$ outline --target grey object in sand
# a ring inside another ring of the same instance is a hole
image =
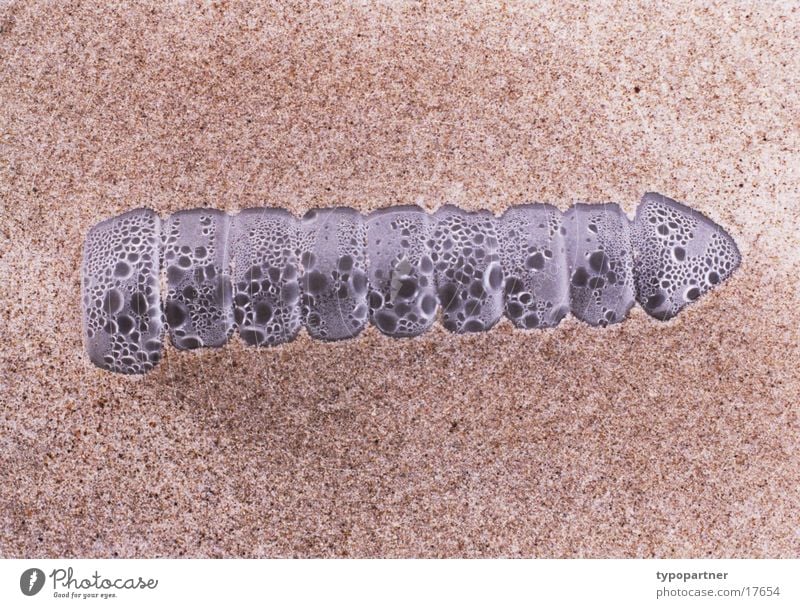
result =
[[[397,338],[411,338],[429,330],[438,315],[445,329],[457,333],[486,332],[505,314],[518,329],[553,328],[568,312],[592,326],[603,327],[623,321],[637,301],[655,319],[668,320],[731,276],[742,260],[733,238],[713,221],[691,208],[659,194],[646,193],[632,222],[616,204],[576,204],[564,213],[547,204],[529,204],[512,207],[499,218],[486,211],[469,212],[447,205],[432,215],[415,206],[400,206],[377,211],[365,217],[351,208],[315,209],[299,220],[285,210],[268,208],[247,209],[232,217],[218,210],[198,209],[172,214],[163,224],[154,212],[142,208],[99,223],[87,234],[83,267],[83,316],[86,347],[91,361],[102,369],[129,374],[147,373],[161,358],[163,328],[168,327],[172,343],[180,349],[223,346],[236,329],[246,345],[273,346],[292,341],[303,327],[317,340],[339,340],[355,337],[371,322],[382,333]],[[163,307],[160,290],[163,270],[166,289]]]

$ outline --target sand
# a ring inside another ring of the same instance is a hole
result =
[[[800,261],[800,5],[794,2],[675,3],[658,9],[635,3],[493,4],[443,8],[438,3],[312,4],[247,12],[237,3],[4,2],[0,19],[0,557],[299,556],[800,557],[800,295],[797,278]],[[489,333],[456,337],[439,328],[417,339],[394,341],[371,329],[355,340],[332,344],[301,337],[282,348],[253,350],[236,343],[218,351],[167,352],[159,368],[144,377],[125,377],[94,369],[84,354],[81,335],[80,267],[84,234],[96,222],[142,205],[163,214],[204,205],[231,211],[266,204],[301,214],[309,208],[348,205],[364,211],[410,202],[432,211],[446,203],[498,211],[525,201],[551,202],[563,210],[576,201],[618,201],[629,214],[648,189],[684,201],[724,226],[737,240],[745,261],[731,280],[666,324],[651,319],[638,307],[621,326],[595,330],[570,318],[551,331],[520,332],[505,321]]]

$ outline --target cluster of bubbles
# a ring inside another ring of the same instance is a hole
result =
[[[324,340],[339,340],[353,337],[366,327],[368,316],[367,293],[368,288],[366,250],[366,228],[363,216],[353,209],[345,208],[311,210],[298,222],[298,229],[309,245],[300,252],[302,269],[300,310],[305,327],[312,337]]]
[[[497,221],[500,245],[501,265],[504,271],[505,313],[516,327],[526,329],[555,327],[570,310],[570,298],[565,260],[566,256],[563,218],[561,212],[553,206],[540,204],[512,207]]]
[[[233,330],[231,299],[231,285],[227,273],[225,248],[231,217],[220,211],[208,209],[198,209],[179,212],[170,216],[165,223],[162,237],[163,265],[166,270],[167,290],[165,301],[165,319],[171,331],[172,340],[177,348],[190,349],[205,346],[215,347],[225,345]]]
[[[592,325],[603,326],[623,320],[635,303],[634,268],[633,245],[631,239],[630,221],[617,204],[590,205],[577,203],[564,214],[564,231],[566,242],[571,311],[576,317]]]
[[[500,261],[499,244],[495,217],[489,212],[465,212],[453,206],[448,205],[439,210],[434,217],[432,233],[428,241],[442,312],[442,323],[445,328],[456,333],[478,332],[491,328],[503,315],[503,296],[504,276]]]
[[[159,285],[160,218],[150,210],[135,210],[97,224],[89,233],[85,244],[83,272],[83,290],[84,330],[88,353],[94,364],[107,370],[129,374],[143,373],[152,369],[161,357],[163,329]]]
[[[637,249],[636,287],[639,301],[648,313],[661,320],[669,320],[688,304],[698,299],[701,295],[728,278],[740,263],[740,254],[733,240],[724,230],[696,211],[659,194],[647,193],[639,206],[633,226],[634,238]]]
[[[233,306],[234,322],[242,339],[249,345],[277,345],[294,339],[303,324],[299,310],[301,267],[301,251],[310,249],[310,238],[302,239],[293,216],[284,210],[276,209],[246,209],[233,218],[229,239],[231,274],[233,286]]]
[[[160,359],[164,324],[174,345],[181,349],[223,345],[236,330],[247,345],[270,346],[292,341],[303,326],[314,339],[339,340],[354,337],[371,322],[381,333],[398,338],[417,336],[429,329],[439,314],[443,327],[455,333],[487,331],[505,314],[517,328],[554,328],[568,312],[598,328],[623,321],[637,300],[653,317],[665,320],[730,276],[741,260],[732,237],[706,217],[664,196],[647,193],[632,223],[617,204],[575,205],[563,214],[551,205],[531,204],[512,207],[499,218],[486,211],[467,212],[447,204],[432,215],[417,207],[401,206],[376,211],[366,217],[347,207],[311,211],[299,220],[281,208],[247,209],[234,216],[208,209],[185,210],[168,217],[162,230],[158,216],[148,210],[137,210],[98,224],[87,235],[83,271],[84,328],[90,359],[101,368],[124,373],[145,373]],[[162,268],[166,287],[163,315],[159,295]]]
[[[370,320],[382,333],[397,337],[410,337],[420,335],[434,323],[438,303],[436,294],[433,261],[427,243],[432,224],[431,216],[419,207],[401,206],[376,211],[367,218],[367,246],[369,290],[368,299]]]

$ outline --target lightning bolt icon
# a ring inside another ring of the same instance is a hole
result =
[[[29,586],[29,591],[31,591],[32,590],[34,585],[37,580],[38,576],[37,572],[35,570],[33,571],[32,571],[30,575]]]

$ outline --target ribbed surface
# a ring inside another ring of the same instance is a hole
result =
[[[84,265],[84,314],[87,345],[91,360],[99,367],[125,373],[144,373],[160,358],[163,317],[173,342],[180,349],[223,345],[236,327],[242,339],[251,346],[275,345],[293,340],[303,325],[312,337],[326,341],[353,338],[371,321],[383,334],[395,337],[418,336],[430,327],[439,311],[443,327],[457,334],[489,330],[504,314],[520,329],[555,327],[568,311],[584,322],[601,327],[623,321],[637,299],[654,318],[667,319],[728,277],[741,261],[735,243],[724,230],[700,214],[661,195],[646,194],[633,223],[616,204],[577,204],[562,214],[553,206],[532,204],[513,207],[499,218],[488,212],[466,212],[448,204],[431,216],[418,207],[406,206],[379,210],[366,217],[349,208],[312,210],[299,220],[282,209],[247,209],[234,217],[209,209],[183,211],[168,217],[161,234],[157,215],[143,209],[102,222],[87,235]],[[162,315],[159,308],[159,269],[166,273],[167,292]]]

